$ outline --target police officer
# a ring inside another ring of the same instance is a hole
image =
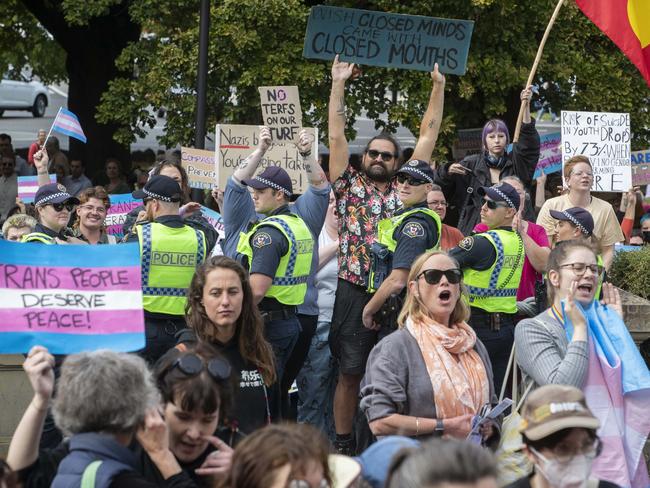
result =
[[[428,163],[422,160],[411,160],[396,172],[396,180],[397,194],[403,206],[393,217],[381,220],[378,225],[378,242],[371,247],[372,257],[368,289],[373,296],[364,308],[362,318],[365,328],[379,330],[382,325],[387,328],[386,332],[390,332],[396,328],[398,314],[401,308],[401,296],[406,284],[409,271],[413,262],[418,256],[426,251],[439,248],[441,231],[441,221],[439,215],[427,206],[427,195],[432,187],[434,175]]]
[[[300,324],[296,314],[296,306],[303,303],[307,289],[307,278],[310,273],[314,243],[314,238],[305,222],[298,216],[290,212],[288,204],[292,191],[292,182],[286,171],[278,166],[269,166],[260,174],[250,179],[243,179],[242,183],[252,188],[252,197],[256,212],[267,217],[252,225],[248,232],[241,233],[237,247],[238,256],[250,270],[250,282],[254,297],[264,318],[266,338],[271,344],[275,352],[278,377],[280,381],[287,361],[294,347],[300,332]]]
[[[464,275],[464,283],[467,287],[471,309],[470,324],[486,347],[492,363],[496,391],[500,391],[514,338],[515,316],[517,312],[516,297],[524,262],[524,249],[522,239],[512,228],[513,219],[517,213],[520,205],[520,198],[518,192],[510,184],[503,183],[490,187],[480,187],[477,193],[484,198],[480,214],[481,222],[488,226],[488,231],[472,236],[464,238],[458,246],[450,251],[450,255],[457,260]]]
[[[85,243],[79,239],[73,237],[73,233],[67,226],[75,206],[79,204],[79,200],[68,193],[63,185],[55,183],[51,183],[40,187],[36,193],[34,203],[37,212],[38,222],[33,232],[23,236],[22,242],[37,242],[47,244],[70,243]]]
[[[145,318],[146,346],[139,354],[152,364],[168,350],[176,344],[175,335],[180,329],[185,328],[185,307],[187,302],[186,293],[197,266],[202,263],[215,243],[215,239],[204,232],[184,224],[178,213],[181,199],[181,189],[178,183],[168,176],[158,175],[151,177],[143,189],[133,192],[132,197],[143,200],[148,221],[134,226],[126,241],[139,243],[142,263],[141,267]]]

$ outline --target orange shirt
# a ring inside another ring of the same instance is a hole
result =
[[[460,230],[454,227],[450,226],[446,224],[442,224],[441,241],[441,250],[447,251],[457,246],[464,236]]]

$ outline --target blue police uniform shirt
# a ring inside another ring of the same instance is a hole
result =
[[[416,258],[427,250],[434,246],[438,239],[438,233],[435,221],[431,218],[423,214],[414,214],[403,221],[397,228],[394,234],[396,245],[395,251],[393,255],[392,266],[393,269],[409,269]],[[400,210],[394,215],[396,216],[415,208],[427,208],[426,201],[409,208]]]
[[[275,227],[268,225],[261,225],[256,231],[251,238],[251,246],[253,254],[250,266],[250,274],[259,273],[274,278],[281,259],[288,251],[289,245],[287,240],[280,230]],[[277,215],[290,214],[289,208],[286,205],[277,209],[268,216]]]
[[[311,269],[307,282],[307,292],[303,304],[298,306],[298,313],[306,315],[318,315],[317,299],[318,295],[314,282],[318,261],[318,237],[322,229],[328,207],[330,188],[318,189],[310,185],[304,194],[300,195],[295,202],[289,204],[290,211],[302,218],[314,237],[314,246]],[[236,249],[240,233],[248,230],[248,226],[251,221],[262,220],[265,216],[255,212],[254,204],[246,186],[229,177],[224,192],[224,208],[229,209],[222,214],[225,235],[221,244],[224,255],[238,260]]]

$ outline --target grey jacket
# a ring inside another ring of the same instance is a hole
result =
[[[365,414],[369,422],[395,414],[426,418],[437,418],[432,386],[421,351],[416,340],[407,329],[402,329],[392,333],[379,342],[370,353],[366,368],[366,373],[362,383],[360,408]],[[475,349],[484,363],[489,383],[491,404],[497,404],[497,397],[494,390],[492,367],[485,346],[477,339]]]

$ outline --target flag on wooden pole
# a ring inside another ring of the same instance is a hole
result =
[[[646,0],[575,0],[578,6],[586,16],[608,36],[635,65],[639,70],[650,87],[650,1]]]

